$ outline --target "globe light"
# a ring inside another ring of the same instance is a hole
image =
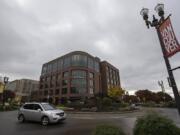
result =
[[[150,9],[144,8],[140,11],[140,13],[142,16],[144,20],[148,20],[148,16],[149,10]]]
[[[161,18],[162,17],[164,16],[164,4],[157,4],[156,8],[155,6],[155,10]]]

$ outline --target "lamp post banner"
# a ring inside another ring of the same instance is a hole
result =
[[[165,48],[165,55],[166,57],[170,57],[174,55],[176,53],[180,51],[180,45],[177,40],[175,35],[174,32],[170,19],[170,17],[168,17],[158,28],[158,29],[160,33],[160,37],[163,42],[163,44]]]

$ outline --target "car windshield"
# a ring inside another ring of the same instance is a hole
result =
[[[47,104],[42,104],[42,105],[45,111],[46,109],[46,111],[49,110],[55,110],[56,109],[53,105]]]

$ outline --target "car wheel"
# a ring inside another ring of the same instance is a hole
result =
[[[18,118],[19,122],[23,123],[25,120],[25,118],[23,114],[21,114],[21,116],[20,114]]]
[[[47,126],[49,123],[49,118],[45,116],[46,117],[44,117],[41,119],[41,123],[43,126]]]

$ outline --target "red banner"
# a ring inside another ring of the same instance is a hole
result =
[[[174,55],[176,53],[180,51],[180,45],[177,40],[175,35],[174,32],[170,19],[170,17],[169,17],[159,26],[159,30],[161,38],[161,39],[163,42],[165,49],[165,53],[166,57],[170,57]]]

